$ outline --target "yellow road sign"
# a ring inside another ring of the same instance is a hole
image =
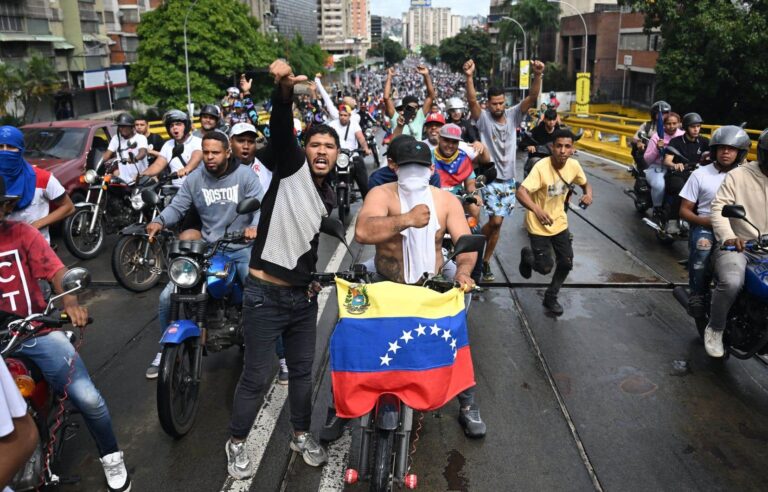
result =
[[[586,114],[589,112],[590,94],[590,73],[586,72],[577,72],[575,106],[574,111],[578,114]]]

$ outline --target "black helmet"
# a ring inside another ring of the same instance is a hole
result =
[[[202,106],[200,113],[200,116],[205,115],[213,116],[218,120],[221,116],[220,111],[218,107],[212,104],[207,104]]]
[[[741,127],[733,125],[728,125],[719,128],[713,133],[710,142],[710,151],[714,153],[717,146],[722,145],[730,146],[739,150],[737,157],[736,164],[741,163],[744,159],[751,145],[751,142],[748,135]]]
[[[683,130],[692,125],[700,125],[704,122],[701,117],[698,113],[692,112],[684,115],[682,120],[682,124]]]
[[[120,127],[125,126],[133,127],[135,124],[135,120],[133,116],[128,113],[122,113],[117,117],[116,122],[116,126]]]
[[[764,166],[764,165],[768,164],[768,127],[760,135],[758,139],[757,150],[757,156],[759,164]]]
[[[168,133],[170,136],[170,127],[172,123],[176,122],[180,122],[184,123],[185,127],[185,135],[190,132],[191,126],[191,122],[189,118],[185,112],[176,109],[172,109],[166,113],[163,118],[163,122]]]
[[[660,100],[653,103],[650,109],[651,117],[655,117],[659,112],[664,113],[670,112],[672,110],[671,106],[667,101]]]

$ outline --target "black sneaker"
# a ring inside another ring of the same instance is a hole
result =
[[[495,276],[491,270],[489,262],[485,261],[483,263],[482,273],[482,277],[484,281],[490,282],[495,280]]]
[[[326,420],[324,425],[320,432],[320,440],[326,442],[333,442],[337,440],[342,436],[347,423],[348,423],[349,419],[341,418],[337,416],[335,408],[328,406]]]
[[[460,408],[458,418],[458,420],[463,429],[466,436],[472,438],[480,438],[485,436],[486,432],[486,425],[482,420],[477,404],[473,404],[468,408]]]
[[[561,304],[559,303],[556,295],[545,294],[543,304],[552,314],[557,315],[563,315],[564,310]]]
[[[530,247],[524,247],[521,251],[521,258],[519,266],[519,271],[522,277],[526,279],[530,279],[532,275],[532,271],[533,255],[532,251]]]

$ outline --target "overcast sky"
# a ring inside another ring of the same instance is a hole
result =
[[[478,15],[488,16],[489,10],[490,0],[432,0],[432,7],[451,7],[452,13],[460,15]],[[402,13],[407,11],[410,5],[410,0],[371,0],[371,14],[400,18]]]

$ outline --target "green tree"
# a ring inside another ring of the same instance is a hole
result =
[[[58,74],[49,59],[34,54],[29,60],[24,61],[17,65],[0,64],[0,108],[4,109],[9,101],[14,101],[16,110],[13,117],[19,118],[22,123],[34,120],[40,102],[47,97],[52,95],[61,88]]]
[[[293,39],[280,38],[280,50],[281,54],[289,63],[296,74],[307,75],[311,80],[317,72],[325,72],[325,63],[330,55],[316,44],[306,44],[303,40],[301,36],[297,34]]]
[[[432,64],[436,64],[440,55],[439,51],[439,47],[435,45],[425,45],[421,47],[420,53],[423,58],[428,62]]]
[[[725,124],[747,121],[750,127],[762,127],[768,125],[768,60],[760,55],[768,42],[768,3],[761,0],[743,0],[736,2],[717,0],[699,0],[695,2],[623,0],[623,4],[645,14],[645,29],[660,27],[663,41],[656,67],[657,82],[656,99],[665,99],[671,103],[676,112],[681,114],[691,111],[699,112],[705,121]]]
[[[168,0],[156,9],[143,15],[137,32],[139,37],[138,62],[131,66],[130,81],[134,85],[136,96],[144,102],[164,108],[174,107],[185,108],[187,100],[185,70],[183,24],[189,10],[187,29],[191,99],[199,105],[219,100],[223,94],[223,88],[232,83],[232,78],[238,73],[266,67],[277,55],[277,46],[258,32],[258,21],[249,15],[248,7],[236,0],[201,0],[189,11],[191,0]],[[267,87],[256,87],[255,92],[265,92]]]
[[[493,60],[492,52],[489,49],[491,42],[489,35],[484,31],[470,28],[464,28],[456,36],[443,40],[439,47],[439,52],[441,61],[449,65],[452,70],[460,72],[464,63],[469,59],[473,59],[475,63],[477,76],[487,76],[490,72]]]
[[[334,69],[335,72],[341,72],[345,69],[350,70],[363,64],[363,60],[359,57],[352,55],[344,57],[342,61],[335,62]]]
[[[520,0],[513,4],[510,0],[506,0],[505,5],[509,8],[508,16],[519,22],[527,32],[528,54],[537,57],[539,50],[541,32],[549,28],[557,29],[559,25],[560,4],[550,3],[545,0]],[[523,41],[523,36],[519,27],[510,21],[501,21],[499,40],[503,43],[516,40]]]
[[[385,61],[385,65],[389,66],[400,62],[405,59],[407,53],[401,44],[388,38],[384,38],[380,43],[378,43],[368,50],[367,55],[369,57],[384,57]]]

